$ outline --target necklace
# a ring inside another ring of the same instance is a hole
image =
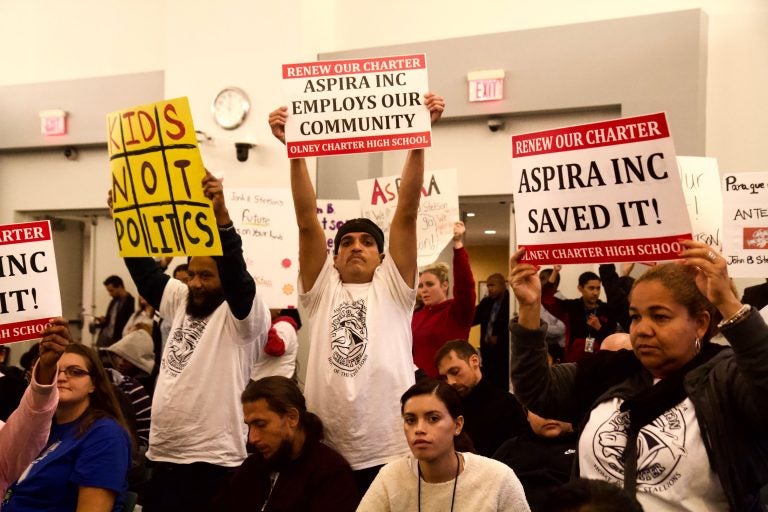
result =
[[[450,511],[453,512],[454,506],[457,483],[458,478],[460,469],[460,462],[458,452],[454,452],[456,457],[457,467],[454,482],[453,490],[452,494],[451,507]],[[418,511],[421,512],[421,486],[422,474],[420,469],[420,465],[417,461],[418,477]]]

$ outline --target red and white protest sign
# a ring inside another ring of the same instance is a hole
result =
[[[0,344],[22,341],[40,338],[44,327],[50,319],[61,315],[61,303],[55,257],[49,220],[0,226]]]
[[[656,261],[676,259],[681,248],[678,239],[691,239],[691,226],[681,185],[674,147],[665,115],[660,113],[512,136],[513,189],[518,247],[527,247],[526,261],[537,264],[643,261]]]
[[[456,168],[425,172],[418,213],[417,226],[417,265],[422,267],[435,262],[446,245],[453,239],[454,223],[459,220],[458,179]],[[399,176],[387,176],[357,182],[362,216],[375,222],[383,231],[388,245],[390,227],[399,199]]]
[[[425,54],[315,62],[283,65],[283,84],[287,99],[288,119],[285,129],[286,144],[289,158],[320,156],[384,151],[429,147],[431,143],[431,126],[429,113],[424,104],[423,95],[429,90]]]

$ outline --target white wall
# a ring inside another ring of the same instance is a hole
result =
[[[600,0],[531,2],[503,0],[478,0],[472,3],[462,2],[392,0],[385,2],[350,0],[336,0],[338,14],[334,46],[326,51],[333,51],[534,28],[697,8],[702,8],[709,17],[709,44],[707,118],[707,156],[718,158],[721,169],[730,172],[765,170],[761,141],[768,139],[768,116],[758,115],[758,111],[764,112],[764,91],[768,89],[768,3],[763,0],[647,0],[640,2],[633,0]]]

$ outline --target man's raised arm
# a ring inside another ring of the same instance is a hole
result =
[[[290,160],[290,177],[292,194],[299,234],[299,254],[300,276],[304,291],[309,291],[313,286],[327,258],[326,238],[317,216],[316,195],[312,185],[304,157]],[[287,107],[281,107],[269,114],[269,122],[273,135],[285,145],[285,133],[284,129],[288,114]]]
[[[402,173],[398,196],[398,203],[390,227],[389,252],[403,280],[410,286],[414,285],[417,268],[417,236],[416,223],[417,219],[424,172],[424,149],[415,149],[408,152]],[[424,98],[426,106],[430,112],[432,124],[436,123],[440,118],[444,110],[445,104],[443,98],[432,93],[427,93]]]
[[[219,231],[222,248],[222,256],[213,258],[216,263],[221,283],[222,292],[229,307],[235,317],[240,320],[245,319],[251,311],[256,293],[256,285],[247,268],[242,249],[242,240],[235,230],[225,203],[222,182],[207,170],[202,182],[203,193],[212,203],[215,219]]]

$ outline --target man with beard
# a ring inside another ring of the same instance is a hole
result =
[[[402,421],[399,404],[400,397],[415,381],[412,347],[411,323],[417,278],[417,219],[424,174],[424,149],[411,149],[406,156],[398,191],[398,200],[389,230],[389,247],[385,251],[383,231],[370,219],[351,219],[338,229],[334,242],[334,255],[328,255],[326,237],[317,216],[316,197],[304,158],[295,158],[290,161],[291,189],[299,232],[299,281],[300,301],[309,315],[310,341],[305,390],[308,406],[321,417],[326,425],[328,442],[344,456],[352,467],[362,496],[382,466],[409,453],[402,431]],[[273,135],[284,143],[288,109],[282,107],[270,113],[269,122]],[[444,107],[443,98],[428,92],[424,97],[423,105],[429,112],[433,124],[441,117]]]
[[[254,451],[221,490],[211,510],[225,512],[278,510],[288,512],[355,511],[359,501],[352,471],[345,459],[334,450],[323,443],[323,425],[320,419],[306,409],[305,400],[296,384],[284,376],[271,376],[250,382],[241,397],[245,422],[248,426],[248,442]]]
[[[185,284],[164,274],[163,269],[152,258],[125,258],[126,264],[140,293],[171,325],[170,335],[163,352],[153,400],[148,458],[153,464],[152,478],[148,483],[143,504],[144,512],[208,511],[210,500],[218,485],[231,469],[240,465],[247,455],[243,441],[246,431],[242,423],[239,396],[248,381],[250,368],[263,350],[270,323],[269,310],[256,292],[255,282],[247,271],[242,252],[242,242],[234,227],[225,204],[221,182],[207,171],[202,183],[204,195],[211,200],[223,250],[222,257],[191,257],[188,270],[190,281]]]
[[[480,359],[474,347],[462,339],[446,342],[436,353],[435,364],[441,377],[460,394],[464,407],[464,430],[472,441],[478,454],[490,458],[504,441],[528,431],[528,425],[523,408],[513,395],[496,387],[484,377],[480,367]]]

